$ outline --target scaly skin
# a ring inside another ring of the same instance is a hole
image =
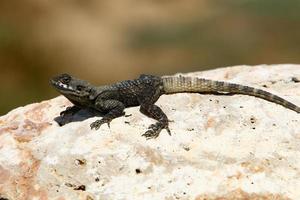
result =
[[[300,108],[276,95],[263,90],[237,84],[209,80],[191,77],[176,76],[160,77],[149,75],[141,75],[138,79],[122,81],[111,85],[96,87],[85,81],[73,77],[67,74],[62,74],[50,80],[55,89],[71,101],[75,105],[60,114],[63,117],[70,114],[74,114],[82,108],[87,108],[92,109],[100,113],[105,114],[103,118],[94,122],[90,125],[92,129],[99,129],[102,124],[107,123],[109,125],[113,119],[124,115],[124,108],[135,106],[140,106],[140,111],[147,116],[157,120],[157,123],[150,125],[148,129],[143,135],[148,139],[158,137],[162,129],[166,129],[170,136],[171,134],[168,125],[169,120],[166,115],[155,103],[161,95],[186,92],[191,93],[210,93],[223,92],[233,94],[241,94],[253,96],[264,99],[268,101],[273,102],[300,113]]]
[[[278,96],[263,90],[251,87],[238,84],[231,83],[219,81],[214,81],[206,79],[191,77],[183,77],[181,76],[177,77],[171,76],[169,77],[162,77],[164,86],[165,94],[179,93],[180,92],[198,93],[223,92],[233,94],[242,94],[256,97],[275,103],[281,105],[298,113],[300,113],[300,108],[288,101]]]

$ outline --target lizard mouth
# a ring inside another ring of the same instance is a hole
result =
[[[69,91],[74,91],[74,88],[70,86],[59,81],[57,81],[51,80],[51,84],[56,88],[60,90]]]

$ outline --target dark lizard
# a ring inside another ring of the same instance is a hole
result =
[[[55,89],[71,101],[75,106],[69,107],[61,113],[62,117],[67,114],[74,114],[81,109],[88,108],[100,113],[104,114],[103,118],[90,124],[91,129],[99,129],[102,124],[107,123],[109,125],[112,120],[125,114],[124,109],[128,107],[136,106],[140,106],[140,111],[147,116],[158,121],[149,126],[148,130],[143,134],[147,139],[158,137],[162,129],[166,129],[170,136],[171,134],[168,126],[169,120],[165,113],[155,103],[161,95],[186,92],[189,93],[219,93],[240,94],[254,96],[281,105],[300,114],[300,108],[292,103],[278,96],[263,90],[243,85],[220,81],[216,81],[200,78],[177,76],[164,76],[160,77],[151,75],[141,75],[138,79],[122,81],[111,85],[100,86],[96,87],[85,81],[73,77],[67,74],[61,74],[50,80]]]

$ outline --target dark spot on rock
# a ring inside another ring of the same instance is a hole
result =
[[[65,186],[70,187],[74,187],[76,185],[69,183],[65,183]]]
[[[129,117],[133,115],[131,114],[127,114],[129,115],[125,115],[125,117]]]
[[[98,177],[94,179],[96,180],[94,181],[99,182],[100,179]]]
[[[86,186],[85,185],[82,185],[75,187],[74,190],[80,190],[85,191],[86,190]]]
[[[243,108],[243,106],[240,106],[240,108]]]
[[[251,129],[255,130],[257,128],[254,127]]]
[[[299,83],[300,81],[297,77],[293,77],[292,76],[291,81],[295,83]]]
[[[141,172],[142,171],[138,168],[136,169],[135,170],[136,174],[140,174]]]
[[[77,159],[75,160],[77,165],[85,165],[86,164],[86,160],[84,159]]]
[[[264,84],[265,85],[261,85],[263,86],[261,87],[268,88],[268,86]]]
[[[256,121],[255,117],[251,117],[250,119],[250,123],[254,124]]]
[[[126,121],[125,120],[125,124],[130,124],[130,122]]]
[[[188,147],[183,147],[184,150],[189,151],[191,149]]]

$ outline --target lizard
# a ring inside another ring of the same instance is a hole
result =
[[[60,93],[72,102],[75,106],[69,107],[59,115],[63,117],[67,114],[73,115],[80,110],[86,108],[90,109],[99,113],[104,114],[102,118],[90,124],[90,128],[98,130],[102,124],[107,124],[110,128],[110,123],[113,119],[125,115],[124,109],[129,107],[140,106],[140,112],[147,116],[158,121],[150,125],[147,131],[142,135],[148,139],[157,138],[162,130],[164,129],[171,135],[169,127],[169,119],[159,106],[154,105],[161,95],[167,95],[177,93],[200,93],[239,94],[257,97],[283,106],[300,114],[300,107],[276,95],[261,89],[234,83],[226,82],[194,77],[181,76],[168,76],[140,75],[137,79],[118,82],[110,85],[94,86],[88,82],[74,77],[68,74],[61,74],[50,79],[51,85]]]

